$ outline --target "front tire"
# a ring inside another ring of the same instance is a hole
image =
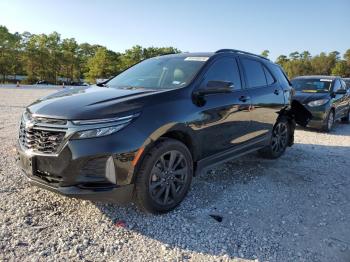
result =
[[[342,122],[346,123],[350,123],[350,107],[347,113],[347,116],[343,117],[341,120],[342,120]]]
[[[330,110],[327,116],[325,123],[323,127],[323,131],[328,133],[329,132],[332,130],[334,124],[334,120],[335,114],[333,110]]]
[[[137,174],[135,186],[137,202],[139,207],[144,210],[151,213],[164,213],[170,211],[180,204],[187,194],[191,184],[193,173],[193,164],[191,154],[186,146],[182,143],[174,139],[162,139],[154,145],[144,157],[139,170]]]
[[[283,117],[282,118],[278,120],[273,129],[272,132],[269,145],[263,148],[258,151],[261,156],[265,158],[274,159],[279,158],[285,151],[288,145],[290,137],[290,125],[287,119]]]

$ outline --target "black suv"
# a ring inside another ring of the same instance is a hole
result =
[[[335,121],[340,119],[344,122],[349,122],[350,116],[350,94],[347,90],[346,83],[340,77],[334,76],[300,76],[291,80],[293,86],[296,92],[292,99],[299,102],[312,114],[311,121],[309,121],[308,126],[324,130],[324,131],[329,132],[332,128]]]
[[[183,200],[189,189],[193,175],[208,167],[257,150],[265,157],[276,158],[282,155],[287,147],[293,144],[295,122],[306,123],[305,113],[300,105],[290,106],[292,88],[289,81],[279,66],[260,56],[237,50],[226,49],[211,53],[187,53],[161,56],[142,61],[113,78],[97,86],[85,87],[64,90],[37,101],[30,105],[23,114],[20,127],[18,149],[20,167],[33,184],[69,196],[95,200],[121,202],[135,198],[142,208],[153,213],[165,212],[174,208]]]

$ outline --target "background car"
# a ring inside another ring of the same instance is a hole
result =
[[[345,78],[341,79],[346,83],[346,86],[349,91],[350,89],[350,78]]]
[[[296,92],[292,99],[299,102],[312,113],[312,118],[308,125],[309,127],[313,127],[321,129],[327,132],[331,130],[335,121],[340,119],[345,122],[349,122],[350,112],[350,96],[347,90],[345,82],[340,77],[332,76],[300,76],[302,77],[297,77],[291,80],[293,86]]]

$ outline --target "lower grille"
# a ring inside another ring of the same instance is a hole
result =
[[[101,158],[97,158],[89,160],[80,171],[80,173],[82,176],[89,177],[103,177],[104,179],[105,175],[106,164],[107,158],[105,157],[99,157]]]
[[[24,148],[32,150],[34,152],[38,153],[53,154],[57,152],[60,146],[63,141],[65,135],[65,131],[51,131],[43,130],[35,128],[26,128],[22,120],[21,126],[20,124],[19,140],[21,144]]]
[[[57,176],[50,174],[49,173],[38,170],[37,169],[34,175],[38,177],[45,182],[57,187],[62,181],[63,183],[63,178],[61,176]]]

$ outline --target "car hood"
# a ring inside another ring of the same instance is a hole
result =
[[[331,98],[329,93],[314,93],[300,92],[296,92],[296,93],[293,97],[293,99],[298,101],[302,104],[306,104],[312,101],[323,99]]]
[[[146,99],[140,99],[146,96],[165,91],[163,90],[137,89],[130,90],[92,86],[93,87],[82,87],[66,89],[53,94],[38,100],[28,106],[27,110],[31,113],[39,116],[59,119],[76,120],[93,119],[113,117],[120,113],[131,111],[137,111],[143,107]]]

